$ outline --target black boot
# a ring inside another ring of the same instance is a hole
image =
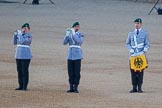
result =
[[[143,93],[141,86],[142,85],[138,85],[138,93]]]
[[[137,86],[133,86],[133,88],[130,92],[130,93],[134,93],[137,92]]]
[[[27,91],[27,84],[24,84],[23,87],[22,91],[23,89],[23,91]]]
[[[71,93],[74,92],[74,88],[73,85],[70,85],[70,87],[68,91],[67,89],[67,93]]]
[[[75,85],[74,88],[74,93],[79,93],[78,89],[78,85]]]
[[[23,88],[23,83],[19,83],[19,87],[14,90],[22,90]]]

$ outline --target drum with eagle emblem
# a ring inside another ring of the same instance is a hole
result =
[[[135,56],[131,56],[130,61],[130,68],[136,72],[142,72],[142,70],[146,69],[148,66],[147,60],[145,54],[141,54],[143,55]]]

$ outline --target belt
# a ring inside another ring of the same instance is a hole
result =
[[[133,48],[143,48],[144,47],[144,43],[140,43],[142,44],[138,44],[134,46],[131,47]]]
[[[27,45],[17,45],[17,47],[24,47],[29,48],[29,46]]]
[[[75,45],[71,45],[68,47],[73,48],[81,48],[81,46]]]
[[[143,50],[142,52],[135,53],[130,56],[138,56],[144,54]]]

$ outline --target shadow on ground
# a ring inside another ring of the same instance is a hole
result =
[[[0,3],[20,3],[18,2],[8,1],[4,0],[0,0]]]

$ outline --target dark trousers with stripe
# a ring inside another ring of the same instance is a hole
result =
[[[18,75],[18,79],[19,85],[22,89],[23,86],[23,88],[27,88],[27,87],[29,80],[29,69],[30,59],[16,59],[17,69]]]
[[[68,67],[68,72],[69,80],[69,84],[72,85],[78,86],[79,85],[81,74],[80,76],[81,66],[81,59],[77,60],[70,60],[66,61],[69,63],[67,63]]]
[[[143,82],[144,71],[140,72],[135,72],[134,70],[130,70],[131,72],[131,77],[132,81],[133,89],[136,89],[138,86],[138,89],[141,89]]]

